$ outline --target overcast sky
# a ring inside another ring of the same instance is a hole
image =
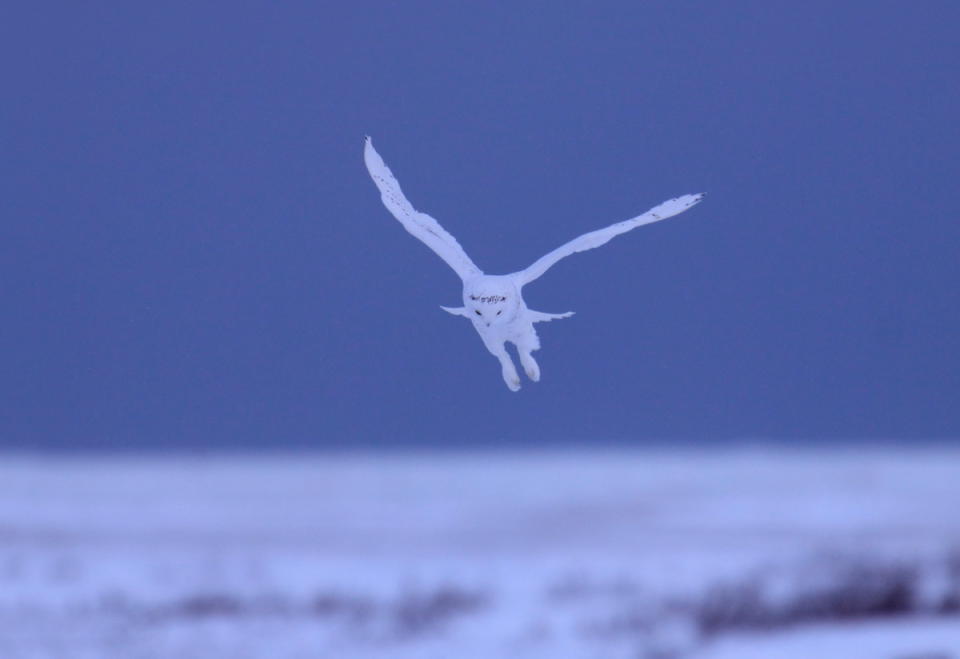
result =
[[[15,448],[256,447],[495,443],[516,447],[561,442],[723,441],[733,439],[946,438],[960,436],[960,148],[960,5],[954,2],[629,2],[47,3],[3,11],[0,122],[0,272],[2,279],[0,444]],[[682,192],[708,191],[707,200],[689,213],[621,236],[600,249],[567,258],[524,292],[531,309],[578,314],[540,327],[542,381],[512,394],[470,324],[439,309],[460,302],[459,279],[387,213],[363,165],[362,144],[369,133],[414,205],[439,219],[485,272],[510,273],[584,231],[625,219]]]

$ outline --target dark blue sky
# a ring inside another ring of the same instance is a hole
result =
[[[0,444],[13,447],[254,447],[492,443],[531,446],[551,441],[630,441],[753,438],[923,438],[960,436],[960,236],[958,178],[960,95],[960,6],[953,2],[783,3],[612,2],[608,3],[148,3],[39,3],[3,12],[0,128],[0,267],[2,274]],[[598,250],[567,258],[524,292],[532,309],[579,312],[571,319],[540,326],[542,381],[510,394],[471,325],[438,309],[459,302],[459,281],[445,264],[407,234],[382,206],[361,160],[363,135],[370,134],[417,207],[437,217],[487,273],[511,272],[583,232],[632,216],[672,196],[705,189],[709,198],[688,214],[626,234]]]

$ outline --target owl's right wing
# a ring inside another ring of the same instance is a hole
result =
[[[424,243],[439,256],[464,280],[483,274],[467,255],[454,237],[449,233],[432,217],[415,209],[405,197],[398,182],[373,146],[369,136],[365,140],[364,158],[369,173],[380,192],[384,205],[408,232]]]
[[[602,246],[616,236],[643,225],[659,221],[680,213],[700,202],[704,195],[700,194],[689,194],[669,200],[636,217],[582,235],[543,256],[527,268],[517,273],[520,285],[524,285],[538,278],[548,269],[561,259],[572,254]]]

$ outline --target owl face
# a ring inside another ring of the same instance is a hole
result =
[[[514,319],[519,306],[520,296],[513,283],[506,278],[490,277],[485,277],[472,286],[464,290],[464,304],[472,320],[488,327],[506,323]]]

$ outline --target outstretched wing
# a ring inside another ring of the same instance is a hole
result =
[[[640,226],[662,220],[685,211],[703,199],[704,193],[686,195],[666,201],[641,215],[580,236],[545,255],[524,270],[518,273],[521,285],[528,283],[538,278],[559,260],[572,254],[602,246],[614,237]]]
[[[382,200],[385,206],[407,231],[424,243],[447,263],[463,280],[482,274],[481,270],[473,263],[453,236],[446,231],[434,218],[413,208],[409,201],[405,198],[398,182],[373,146],[369,136],[365,142],[364,157],[367,168],[374,182],[380,191]]]

